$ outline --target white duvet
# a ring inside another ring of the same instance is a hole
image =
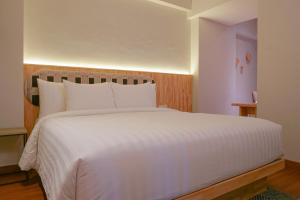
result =
[[[259,119],[216,115],[187,113],[166,109],[140,109],[107,110],[67,112],[50,115],[39,120],[29,138],[19,164],[22,170],[36,169],[40,175],[48,200],[151,200],[170,199],[200,189],[274,161],[282,156],[281,139],[281,126],[269,121]]]

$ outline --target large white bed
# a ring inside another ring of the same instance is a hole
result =
[[[257,168],[272,162],[282,156],[281,139],[281,126],[270,121],[259,119],[217,115],[189,113],[160,108],[128,108],[122,109],[87,110],[63,112],[49,115],[40,119],[31,134],[19,164],[23,170],[36,169],[40,176],[46,193],[49,200],[88,200],[121,200],[153,200],[172,199],[192,192]]]

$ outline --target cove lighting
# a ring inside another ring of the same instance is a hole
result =
[[[158,0],[147,0],[149,1],[160,5],[165,6],[172,8],[178,9],[179,10],[188,12],[192,10],[183,6],[177,5],[173,3],[170,3],[166,1]]]
[[[165,73],[174,74],[178,74],[189,75],[192,73],[188,70],[180,69],[165,69],[162,67],[154,67],[132,66],[123,66],[117,65],[119,66],[109,65],[100,65],[92,64],[76,63],[62,62],[50,61],[44,60],[32,59],[30,60],[24,60],[24,64],[46,65],[55,66],[68,67],[72,67],[91,68],[99,69],[118,70],[137,71],[148,72]]]

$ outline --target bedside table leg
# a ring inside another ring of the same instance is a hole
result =
[[[24,145],[23,149],[24,149],[27,141],[27,134],[24,134],[23,137],[23,145]],[[25,171],[25,180],[23,181],[29,182],[29,171]]]
[[[23,146],[25,147],[27,140],[27,134],[24,134],[23,137]]]
[[[29,172],[27,171],[25,171],[25,181],[28,182],[29,180]]]

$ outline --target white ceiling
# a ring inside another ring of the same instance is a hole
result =
[[[190,17],[193,18],[199,17],[208,19],[227,25],[233,25],[253,19],[257,18],[258,12],[258,0],[231,0],[212,8],[205,11],[197,14],[193,16]]]
[[[199,17],[209,19],[213,21],[227,25],[233,25],[237,24],[257,18],[258,12],[258,0],[147,0],[158,4],[189,12],[189,18],[191,19]]]
[[[191,9],[192,7],[192,0],[161,0],[169,3],[175,4],[179,6],[183,7],[187,9]]]
[[[192,6],[192,0],[147,0],[164,6],[166,6],[180,10],[189,12],[191,10]]]

